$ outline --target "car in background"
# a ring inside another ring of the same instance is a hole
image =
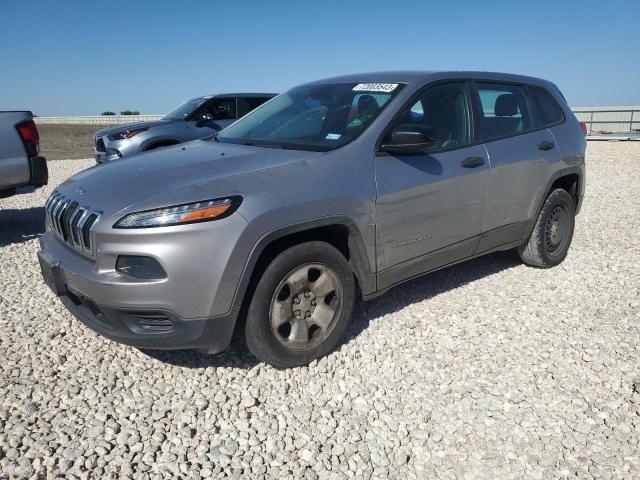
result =
[[[15,194],[18,187],[29,186],[40,187],[47,184],[48,178],[48,171],[45,157],[39,156],[39,134],[31,111],[0,111],[0,198],[8,197]]]
[[[272,93],[232,93],[197,97],[186,101],[169,112],[161,120],[120,125],[101,130],[94,135],[94,149],[96,162],[101,163],[119,159],[136,153],[177,144],[206,137],[221,130],[276,95]]]

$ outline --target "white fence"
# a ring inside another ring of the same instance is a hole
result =
[[[589,134],[633,132],[640,132],[640,106],[620,106],[618,107],[574,107],[572,109],[578,120],[587,124]]]
[[[115,115],[111,116],[70,116],[48,117],[35,117],[34,119],[37,124],[46,125],[54,124],[65,125],[115,125],[146,121],[151,121],[160,119],[163,115]]]

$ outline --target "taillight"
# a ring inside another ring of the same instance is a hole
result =
[[[28,120],[15,126],[22,140],[26,150],[29,156],[37,156],[39,152],[39,141],[40,143],[39,134],[35,122],[32,120]]]
[[[580,125],[583,133],[586,137],[588,134],[588,130],[587,126],[585,122],[580,122]]]

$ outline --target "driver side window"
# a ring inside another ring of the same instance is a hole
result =
[[[434,143],[428,148],[428,152],[442,151],[461,147],[470,144],[470,112],[465,83],[461,82],[439,84],[428,88],[421,93],[417,101],[403,111],[390,130],[383,142],[391,143],[391,133],[398,128],[419,131]]]
[[[228,120],[236,118],[236,98],[229,98],[227,99],[220,99],[210,102],[202,113],[200,117],[205,120]]]

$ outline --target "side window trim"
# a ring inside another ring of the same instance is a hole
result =
[[[405,110],[411,108],[421,97],[428,89],[441,85],[452,84],[462,84],[466,103],[468,134],[469,138],[468,143],[458,146],[431,151],[428,154],[434,154],[447,152],[469,147],[475,145],[474,140],[475,121],[474,117],[470,87],[471,80],[464,78],[458,79],[448,79],[432,82],[424,85],[415,93],[399,108],[394,116],[385,127],[378,139],[376,143],[374,152],[375,156],[388,156],[389,154],[379,150],[383,140],[401,116]]]
[[[472,142],[475,144],[485,143],[482,138],[483,134],[483,126],[481,117],[480,117],[483,111],[476,82],[476,80],[470,80],[467,82],[471,98],[472,113],[474,126]]]

